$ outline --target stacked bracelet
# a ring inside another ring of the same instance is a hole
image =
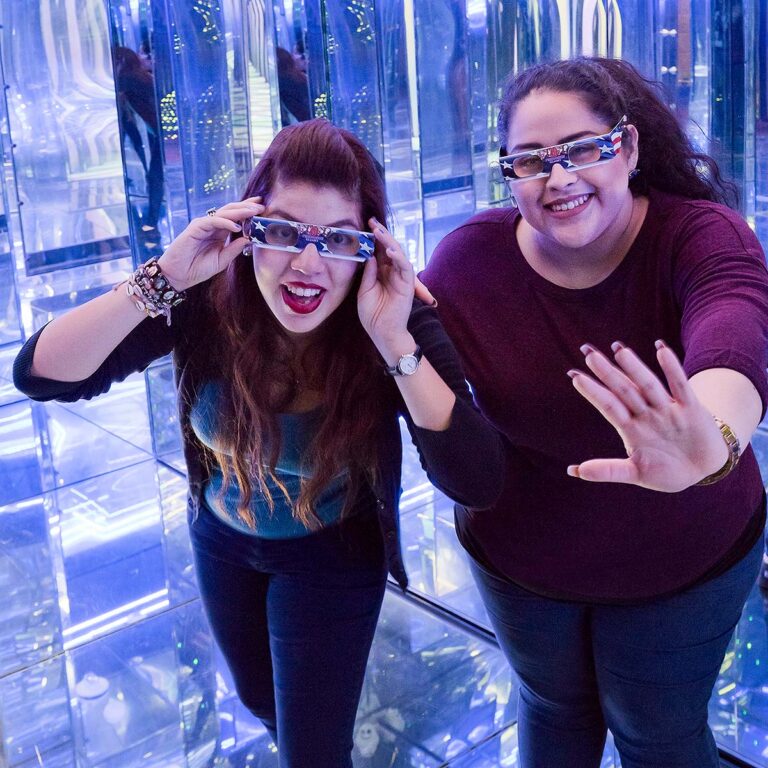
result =
[[[186,297],[185,292],[177,292],[163,274],[157,259],[153,257],[144,264],[138,267],[125,283],[127,294],[138,310],[150,317],[155,318],[161,315],[166,317],[167,325],[171,325],[171,309],[183,301]]]
[[[728,448],[729,455],[724,465],[720,469],[704,478],[696,484],[700,486],[713,484],[721,480],[729,474],[734,469],[738,462],[741,454],[741,449],[739,439],[728,425],[717,417],[713,417],[716,423]]]

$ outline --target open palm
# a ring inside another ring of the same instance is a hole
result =
[[[577,391],[601,413],[621,437],[627,454],[626,458],[606,458],[590,460],[569,468],[569,474],[594,482],[615,482],[632,484],[658,491],[677,492],[689,487],[720,468],[727,460],[727,447],[712,416],[697,398],[675,353],[661,342],[657,342],[657,358],[665,376],[668,389],[632,350],[618,343],[614,345],[615,363],[589,345],[582,347],[586,363],[595,378],[581,371],[569,371]]]

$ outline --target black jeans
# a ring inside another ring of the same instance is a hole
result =
[[[359,514],[344,522],[303,538],[272,540],[245,535],[225,525],[204,504],[190,528],[200,593],[213,634],[231,670],[240,699],[264,724],[277,744],[280,768],[351,768],[354,723],[368,656],[384,594],[386,576],[382,540],[374,512]]]

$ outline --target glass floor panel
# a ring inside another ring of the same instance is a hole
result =
[[[8,344],[0,347],[0,406],[26,399],[25,396],[16,390],[12,383],[12,369],[13,363],[21,345],[17,344]]]
[[[189,766],[277,766],[275,751],[264,729],[236,699],[228,672],[211,640],[198,599],[49,659],[0,678],[0,721],[6,766],[107,766],[111,768]],[[353,755],[355,768],[516,765],[515,686],[497,648],[445,623],[394,593],[388,593],[371,655],[355,730]],[[603,768],[614,765],[609,744]]]
[[[517,733],[516,724],[503,729],[455,760],[449,763],[450,768],[519,768],[519,759]],[[621,764],[615,753],[612,739],[609,732],[600,768],[620,768]]]
[[[224,765],[277,766],[274,751],[264,730],[235,698],[228,672],[214,648],[198,599],[166,612],[0,678],[1,721],[6,765],[149,766]],[[440,766],[451,756],[464,753],[514,717],[511,676],[496,648],[456,629],[391,593],[386,598],[369,665],[355,733],[355,766]]]
[[[133,439],[129,441],[87,419],[58,403],[32,403],[29,399],[0,406],[0,475],[3,479],[0,489],[0,505],[17,501],[113,471],[151,458],[151,454],[140,446],[145,444],[143,425],[135,423],[130,429]],[[121,391],[113,395],[112,408],[123,407]],[[131,403],[130,396],[124,406],[130,413]]]

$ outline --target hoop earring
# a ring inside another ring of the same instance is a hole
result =
[[[633,169],[628,172],[628,177],[630,181],[636,177],[640,172],[640,169],[636,168]]]

